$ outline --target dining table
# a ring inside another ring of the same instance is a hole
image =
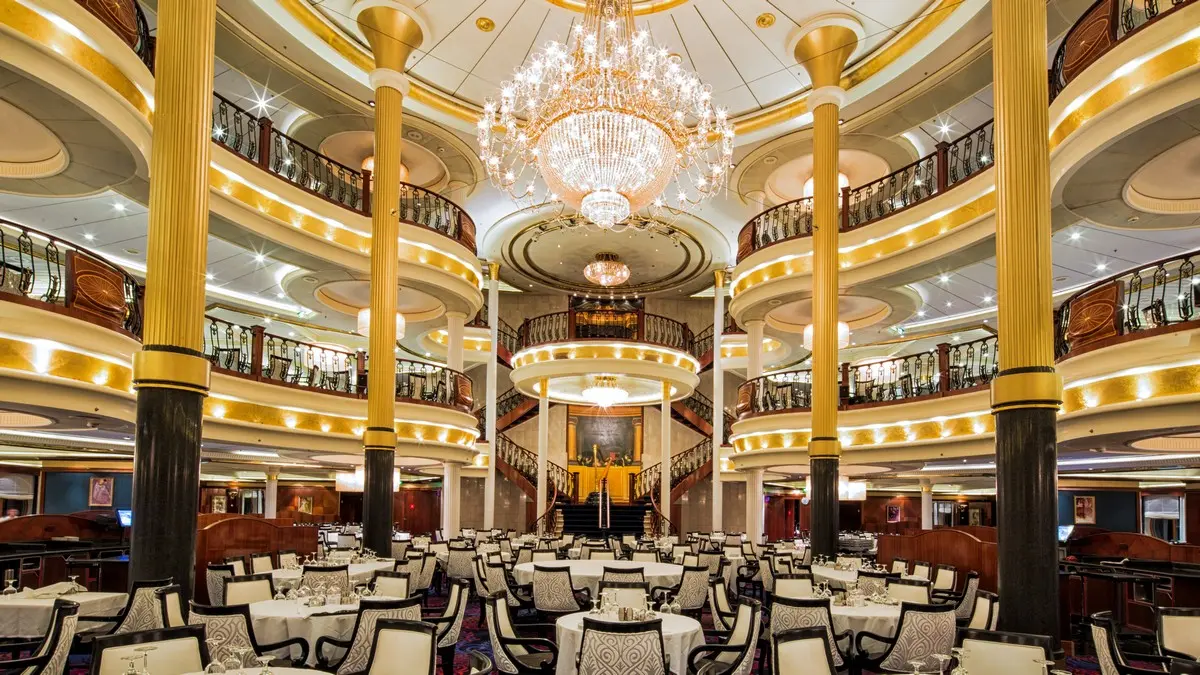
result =
[[[317,665],[316,643],[318,638],[323,636],[345,641],[351,639],[359,608],[359,604],[328,604],[321,606],[309,606],[299,599],[258,601],[249,605],[254,634],[258,643],[274,643],[298,637],[304,638],[310,644],[307,665]],[[340,655],[340,650],[331,650],[326,655],[330,660]],[[382,596],[372,596],[372,600],[399,599]],[[298,648],[291,647],[295,652],[287,656],[291,658],[298,656]]]
[[[662,614],[656,612],[654,617],[662,620],[662,632],[664,653],[669,655],[670,672],[679,675],[687,672],[687,658],[692,649],[704,645],[705,641],[701,624],[693,618],[676,614]],[[558,647],[558,658],[556,668],[556,675],[577,675],[576,658],[580,651],[583,634],[583,618],[588,617],[603,621],[621,624],[612,613],[593,615],[589,612],[585,611],[561,616],[556,623],[556,643]]]
[[[576,589],[588,588],[592,597],[596,597],[599,582],[603,575],[605,567],[622,570],[641,569],[650,588],[677,585],[682,577],[683,566],[665,563],[603,560],[560,560],[535,563],[522,563],[514,566],[513,575],[518,584],[523,585],[533,583],[534,565],[555,568],[565,568],[570,570],[572,582]]]
[[[369,583],[374,577],[375,571],[392,571],[396,562],[392,559],[377,559],[370,562],[348,564],[349,579],[352,586]],[[302,576],[302,569],[296,568],[294,569],[276,569],[271,572],[274,584],[277,589],[290,589],[298,586]],[[320,570],[320,566],[309,569]]]
[[[851,584],[857,582],[858,574],[858,570],[845,570],[827,566],[815,565],[811,565],[811,572],[815,583],[823,582],[827,583],[834,588],[845,589]]]
[[[831,611],[835,633],[840,633],[850,629],[856,635],[864,630],[882,636],[891,637],[895,635],[900,617],[900,604],[880,604],[868,601],[862,606],[831,605]],[[868,647],[883,646],[878,643],[868,643]]]
[[[0,596],[0,638],[39,638],[45,635],[49,627],[55,600],[60,598],[79,603],[79,616],[111,616],[117,614],[125,607],[128,597],[127,593],[93,592],[64,593],[65,587],[56,584],[40,590],[26,589],[15,594]],[[101,624],[85,623],[83,628],[95,628]]]

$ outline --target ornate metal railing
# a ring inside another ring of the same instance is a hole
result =
[[[841,197],[839,230],[847,231],[887,217],[922,202],[959,184],[989,167],[993,161],[993,121],[989,121],[947,143],[939,143],[935,151],[887,175],[859,187],[843,189]],[[812,203],[809,197],[785,203],[761,213],[744,226],[739,236],[738,263],[755,251],[776,243],[812,235]]]
[[[514,388],[510,388],[498,397],[497,404],[497,418],[499,419],[510,413],[526,402],[534,400]]]
[[[710,326],[695,335],[693,342],[692,355],[698,359],[712,350],[713,346],[715,331],[715,326]],[[724,315],[723,336],[732,334],[745,333],[737,325],[730,314],[727,311]]]
[[[711,425],[713,418],[713,402],[709,397],[697,390],[689,396],[681,401],[680,404],[697,415],[701,419]]]
[[[537,486],[537,454],[519,445],[506,435],[502,433],[497,433],[496,457],[510,466],[533,485]],[[557,493],[573,501],[578,497],[577,477],[561,465],[547,461],[547,480],[555,486]]]
[[[260,126],[266,130],[268,141],[269,161],[266,168],[281,178],[310,192],[349,209],[365,213],[370,213],[369,201],[364,207],[363,198],[370,188],[369,172],[356,171],[328,157],[273,128],[270,118],[260,118]],[[402,202],[405,187],[412,187],[401,184]],[[413,222],[402,216],[400,220]]]
[[[521,340],[517,330],[500,318],[499,325],[498,344],[502,346],[511,354],[516,353],[519,349],[521,344]]]
[[[575,339],[594,339],[623,340],[650,343],[688,352],[692,352],[693,336],[687,324],[657,315],[634,311],[595,310],[591,311],[570,311],[547,314],[527,319],[517,331],[519,345],[522,349],[538,345]]]
[[[122,269],[94,253],[53,236],[0,218],[0,299],[42,303],[64,308],[67,314],[140,337],[142,325],[142,290],[138,282]]]
[[[927,396],[946,395],[987,385],[999,371],[998,338],[993,335],[973,341],[941,343],[931,350],[910,354],[879,362],[854,366],[842,363],[839,374],[839,407],[896,403]],[[811,370],[804,370],[772,374],[749,380],[739,387],[736,410],[739,418],[774,412],[811,409]]]
[[[1062,303],[1056,313],[1056,355],[1060,360],[1093,348],[1117,342],[1139,333],[1168,331],[1179,325],[1199,320],[1195,309],[1200,300],[1200,277],[1196,273],[1196,265],[1200,258],[1200,249],[1154,262],[1107,278],[1080,291]]]
[[[205,316],[204,353],[216,371],[245,376],[261,381],[364,398],[367,393],[367,372],[370,364],[367,354],[307,343],[268,333],[263,326],[243,326],[211,316]],[[398,401],[438,404],[470,412],[473,403],[470,380],[460,372],[432,364],[399,359],[396,363],[395,396]]]
[[[1064,37],[1056,54],[1049,73],[1049,86],[1050,100],[1054,100],[1074,78],[1122,40],[1149,24],[1178,8],[1191,3],[1196,0],[1098,0],[1075,23]]]
[[[155,70],[156,38],[150,34],[148,23],[144,13],[139,3],[134,2],[136,12],[137,42],[133,49],[152,74]]]
[[[671,487],[673,489],[680,485],[686,478],[712,460],[713,454],[712,439],[704,439],[692,447],[671,457],[669,462]],[[660,488],[661,472],[661,462],[645,469],[630,477],[630,499],[638,499],[657,494]]]

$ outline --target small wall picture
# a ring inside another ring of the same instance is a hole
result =
[[[226,496],[222,495],[216,495],[212,497],[212,513],[227,513],[227,507]]]
[[[1092,525],[1096,524],[1096,505],[1094,496],[1074,496],[1074,523]]]
[[[897,523],[901,522],[901,511],[899,505],[887,505],[886,508],[887,523]]]
[[[298,511],[302,513],[311,514],[313,509],[313,498],[310,496],[303,496],[299,498]]]
[[[89,482],[89,507],[113,507],[113,498],[114,478],[110,477],[92,477]]]

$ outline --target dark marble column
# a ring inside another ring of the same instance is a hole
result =
[[[996,411],[996,432],[998,533],[1000,617],[999,630],[1052,636],[1057,647],[1059,641],[1058,604],[1056,429],[1056,411],[1050,408],[1020,408]],[[1004,601],[1006,599],[1041,598],[1039,602]]]
[[[172,579],[189,593],[193,583],[196,530],[199,505],[199,483],[203,394],[180,389],[145,387],[137,391],[136,448],[134,455],[130,581]]]
[[[363,508],[363,546],[374,551],[382,557],[390,556],[393,527],[393,483],[395,450],[367,449],[365,453]]]
[[[836,556],[838,548],[839,516],[838,482],[840,461],[838,457],[815,457],[810,459],[811,475],[811,490],[809,494],[811,523],[810,540],[813,556]]]

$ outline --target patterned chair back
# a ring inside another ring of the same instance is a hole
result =
[[[488,633],[494,664],[497,672],[514,675],[519,671],[512,658],[526,655],[530,652],[522,645],[505,645],[500,642],[500,637],[512,638],[516,636],[504,591],[500,591],[489,596],[486,600],[486,606],[485,610]]]
[[[504,564],[500,562],[488,562],[485,566],[485,571],[486,585],[488,592],[486,598],[501,591],[506,591],[506,603],[512,607],[519,607],[520,603],[518,599],[509,592],[508,582],[508,578]]]
[[[391,541],[390,548],[391,556],[393,559],[400,560],[404,559],[411,544],[409,541]]]
[[[222,611],[209,613],[206,608],[193,603],[187,619],[188,625],[201,625],[205,627],[206,639],[216,641],[216,646],[209,656],[212,661],[223,663],[231,657],[236,657],[239,650],[244,649],[254,653],[254,646],[251,634],[251,627],[248,621],[249,615],[249,606],[215,608]]]
[[[421,607],[419,598],[409,598],[404,600],[388,600],[384,601],[365,599],[361,600],[350,647],[336,670],[337,675],[345,675],[365,670],[370,656],[374,639],[376,622],[381,619],[400,619],[414,621],[421,621]]]
[[[845,664],[845,660],[834,639],[832,628],[831,598],[802,599],[777,597],[771,609],[770,628],[772,636],[777,636],[787,631],[800,628],[821,628],[825,630],[831,658],[835,668],[841,669]]]
[[[342,595],[348,594],[350,589],[348,569],[348,565],[315,567],[306,566],[302,569],[302,573],[300,585],[314,588],[318,585],[322,585],[330,596],[335,593]]]
[[[715,661],[732,666],[729,670],[723,671],[729,675],[749,675],[754,664],[754,658],[762,622],[760,604],[754,600],[743,600],[738,606],[736,617],[726,646],[743,647],[739,652],[722,652],[715,657]]]
[[[868,596],[886,593],[888,580],[894,577],[888,573],[878,572],[859,571],[857,579],[858,589]]]
[[[979,587],[979,575],[975,572],[970,572],[967,577],[961,601],[957,605],[955,614],[957,620],[965,622],[972,617]]]
[[[644,572],[643,568],[619,568],[607,566],[603,568],[603,573],[601,581],[608,582],[645,582]]]
[[[520,547],[517,551],[515,562],[516,565],[532,562],[532,556],[533,550],[529,547]]]
[[[661,618],[649,621],[616,623],[595,620],[585,615],[578,662],[579,675],[615,675],[625,673],[636,673],[640,675],[669,675],[665,662]]]
[[[79,603],[57,598],[54,602],[48,630],[41,642],[31,656],[35,658],[47,658],[43,665],[34,665],[20,671],[20,675],[33,675],[38,674],[57,675],[65,671],[67,660],[77,629]]]
[[[880,668],[897,672],[906,672],[911,668],[909,661],[932,662],[933,654],[949,654],[954,645],[957,629],[952,605],[911,604],[906,602],[901,604],[901,613],[894,643],[890,646],[880,662]]]
[[[693,567],[685,567],[683,573],[676,599],[684,611],[701,610],[707,600],[709,575],[707,567],[697,566]]]
[[[216,606],[221,606],[225,605],[224,594],[225,579],[234,576],[232,566],[228,564],[209,564],[206,570],[206,582],[209,598],[209,604]]]
[[[161,605],[155,592],[159,588],[170,585],[171,579],[150,581],[134,582],[129,601],[123,618],[110,635],[119,635],[149,630],[156,630],[164,628],[161,611]]]
[[[446,566],[446,573],[449,578],[456,580],[471,580],[474,575],[474,562],[475,552],[471,549],[449,549]]]
[[[768,593],[775,593],[775,588],[774,562],[773,561],[774,555],[769,553],[764,553],[760,559],[759,570],[760,578],[764,591]]]
[[[709,578],[709,607],[715,628],[722,631],[731,629],[732,623],[727,619],[733,615],[734,611],[730,604],[727,590],[722,580]]]
[[[286,569],[289,565],[296,565],[299,563],[299,559],[297,555],[294,551],[280,551],[278,554],[279,567]]]
[[[540,611],[556,613],[563,612],[574,612],[580,610],[580,605],[574,594],[574,590],[569,569],[535,565],[532,585],[534,605]]]
[[[460,635],[469,597],[469,585],[463,581],[453,581],[450,585],[448,599],[440,618],[453,618],[451,622],[443,624],[438,624],[437,633],[437,647],[442,648],[456,645]]]
[[[700,565],[707,567],[709,574],[714,575],[719,573],[721,564],[723,560],[723,556],[719,553],[715,552],[700,552],[698,561]]]

